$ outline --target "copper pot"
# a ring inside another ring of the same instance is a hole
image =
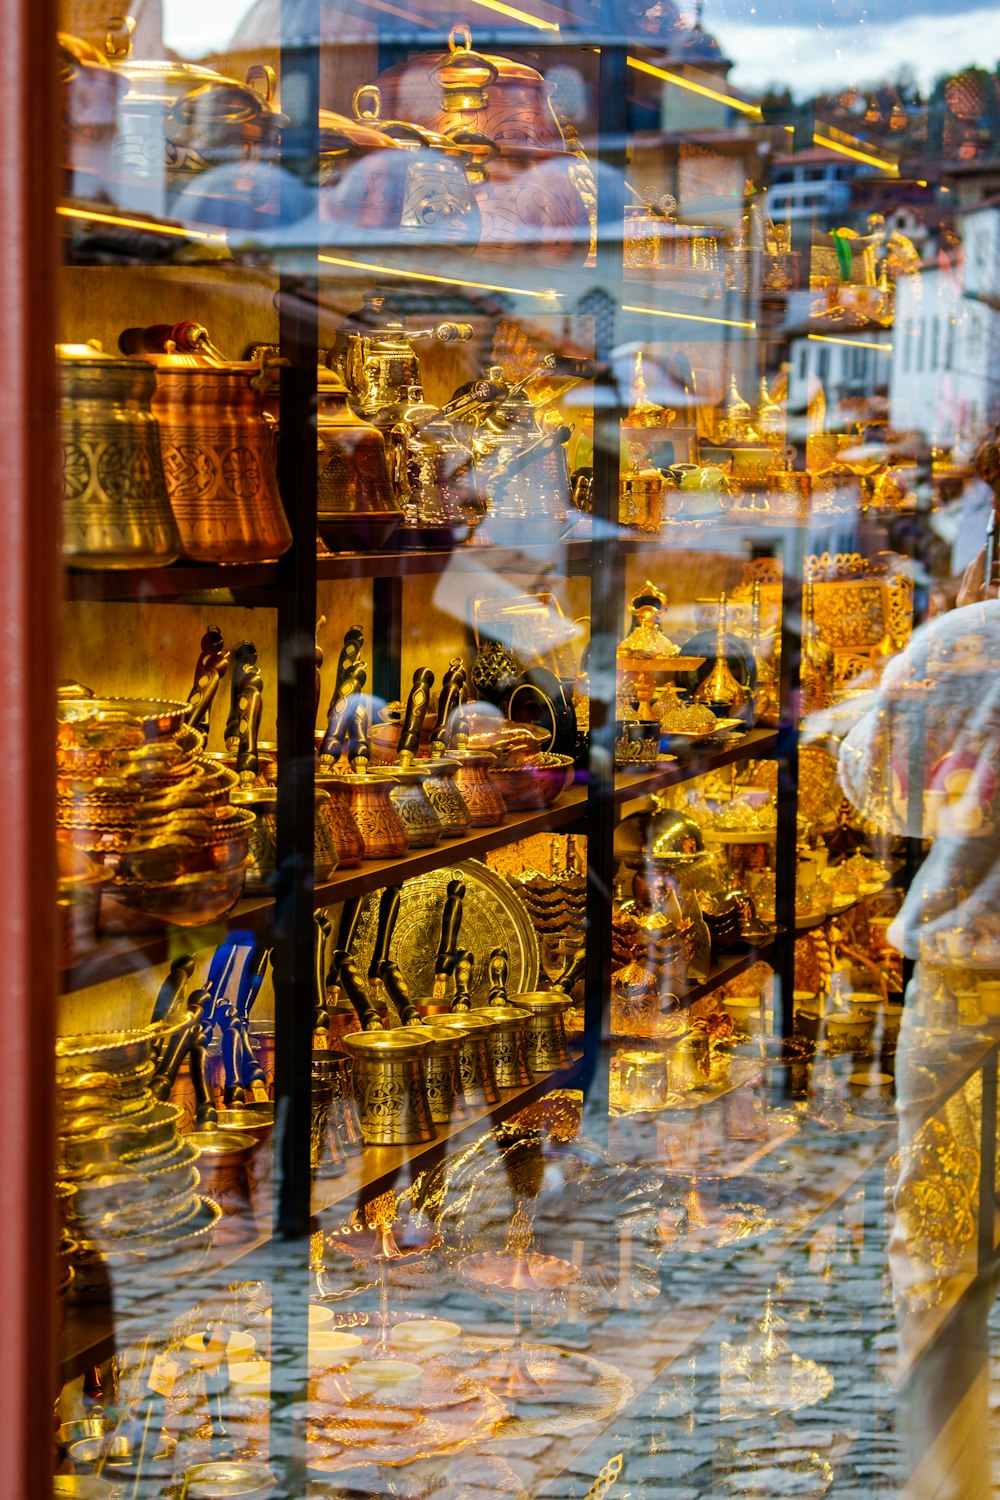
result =
[[[169,501],[181,536],[183,556],[196,562],[243,563],[274,560],[290,547],[292,538],[278,491],[272,431],[265,414],[268,378],[261,362],[225,362],[212,347],[201,325],[188,323],[147,329],[127,329],[119,343],[129,354],[140,352],[157,367],[156,389],[151,408],[158,420]]]
[[[456,781],[458,766],[457,761],[446,758],[419,762],[426,775],[424,790],[441,824],[442,838],[464,837],[471,826],[471,815]]]
[[[333,549],[361,551],[384,546],[403,518],[390,477],[383,433],[349,407],[347,387],[338,373],[323,368],[319,374],[317,421],[318,464],[317,528],[324,542]]]
[[[527,992],[510,997],[512,1004],[527,1011],[530,1019],[525,1033],[528,1062],[534,1072],[547,1072],[570,1066],[573,1060],[568,1044],[565,1028],[565,1013],[572,1004],[571,996],[557,990],[544,992]]]
[[[397,783],[391,771],[378,769],[361,773],[353,772],[340,774],[339,779],[348,786],[351,800],[351,812],[362,839],[364,859],[388,859],[398,857],[405,853],[409,845],[406,828],[389,795]]]
[[[378,81],[387,112],[446,135],[459,131],[473,131],[499,148],[495,161],[480,160],[473,172],[473,189],[483,218],[479,249],[491,257],[503,252],[523,254],[527,246],[541,244],[553,259],[584,262],[590,249],[590,215],[584,194],[590,195],[594,187],[586,158],[570,154],[551,104],[549,87],[537,69],[500,55],[475,53],[469,28],[456,25],[449,37],[449,53],[423,54],[383,71]]]
[[[527,1053],[526,1031],[530,1021],[528,1013],[519,1006],[500,1004],[477,1008],[472,1014],[495,1024],[488,1039],[497,1085],[501,1089],[526,1087],[532,1083],[533,1075]]]
[[[61,393],[60,417],[63,471],[63,556],[75,566],[91,568],[124,568],[167,565],[178,557],[182,546],[169,501],[162,458],[160,428],[150,405],[156,386],[156,373],[148,362],[114,359],[103,354],[97,345],[58,346]]]
[[[188,1134],[187,1140],[198,1148],[198,1170],[202,1192],[217,1204],[222,1212],[213,1236],[215,1244],[236,1244],[254,1236],[255,1224],[251,1206],[248,1162],[258,1143],[254,1136],[238,1132],[214,1129]]]
[[[455,1029],[431,1024],[422,1028],[432,1044],[426,1058],[425,1075],[430,1110],[434,1123],[441,1124],[464,1120],[467,1116],[463,1095],[460,1064],[460,1056],[464,1043],[463,1033]]]
[[[426,777],[423,770],[415,767],[405,768],[393,767],[392,774],[397,783],[390,794],[391,800],[405,827],[409,848],[426,848],[435,846],[443,836],[441,822],[425,791],[424,784]]]
[[[341,776],[317,772],[315,782],[316,788],[327,794],[328,801],[323,808],[323,816],[327,820],[329,834],[337,855],[339,870],[357,866],[364,852],[364,844],[357,824],[351,809],[351,791]]]
[[[319,162],[319,218],[356,231],[393,231],[401,224],[406,191],[405,168],[398,143],[382,130],[377,119],[358,117],[353,119],[322,108],[319,112],[320,157]]]
[[[82,198],[93,197],[95,188],[105,183],[110,173],[112,150],[117,132],[120,102],[128,87],[127,80],[111,67],[106,58],[86,41],[61,32],[57,38],[61,97],[62,164],[65,176],[65,190],[68,196]]]
[[[495,758],[490,752],[478,752],[460,749],[451,749],[448,753],[450,759],[458,762],[458,769],[454,778],[454,783],[468,809],[472,827],[488,827],[497,826],[503,822],[506,810],[502,795],[491,780],[488,770],[495,762]]]
[[[461,1037],[462,1044],[459,1053],[459,1070],[462,1096],[465,1106],[474,1109],[492,1107],[501,1101],[491,1050],[491,1039],[496,1030],[496,1024],[477,1011],[462,1013],[450,1013],[434,1017],[433,1026],[453,1031]]]

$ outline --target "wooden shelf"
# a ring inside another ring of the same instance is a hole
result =
[[[363,1204],[391,1187],[402,1172],[407,1171],[411,1179],[419,1172],[441,1160],[449,1150],[468,1137],[479,1135],[509,1119],[522,1109],[556,1090],[571,1087],[579,1078],[581,1059],[579,1054],[569,1067],[541,1075],[525,1088],[504,1090],[499,1104],[470,1112],[466,1119],[439,1128],[435,1141],[417,1145],[390,1147],[366,1147],[360,1155],[349,1160],[347,1169],[341,1176],[313,1182],[312,1212],[319,1215],[337,1206],[345,1211]]]
[[[677,785],[744,759],[771,759],[778,753],[782,733],[776,729],[754,729],[720,747],[708,747],[692,755],[682,755],[674,762],[634,772],[625,770],[615,773],[615,799],[618,804]]]
[[[446,865],[472,858],[537,833],[581,827],[586,817],[587,795],[585,786],[574,786],[564,793],[557,807],[509,815],[499,827],[471,831],[465,838],[444,840],[429,849],[413,850],[395,860],[363,861],[356,869],[346,869],[315,888],[314,903],[317,908],[329,906]],[[98,943],[90,953],[62,971],[62,993],[73,992],[160,964],[180,953],[197,951],[221,940],[224,932],[240,928],[263,929],[273,922],[274,900],[263,894],[241,900],[229,914],[213,923],[195,927],[172,927],[160,933],[129,938],[112,938]]]
[[[165,568],[84,570],[67,570],[64,576],[64,597],[73,601],[156,603],[204,603],[276,606],[277,563],[223,566],[180,563]],[[317,557],[316,576],[321,581],[439,575],[446,570],[534,575],[586,571],[590,564],[591,542],[584,537],[542,544],[463,546],[447,549],[328,554]]]

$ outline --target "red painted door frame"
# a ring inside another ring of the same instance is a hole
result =
[[[57,407],[53,347],[56,338],[58,277],[55,205],[60,157],[55,47],[57,20],[54,0],[0,0],[0,469],[0,1056],[0,1320],[6,1369],[3,1429],[0,1439],[0,1495],[7,1500],[48,1500],[52,1493],[54,1372],[53,1065],[56,1001],[53,724],[59,587],[59,481],[55,427]]]

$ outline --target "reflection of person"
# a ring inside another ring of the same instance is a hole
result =
[[[992,599],[954,610],[916,631],[907,649],[887,666],[873,706],[841,746],[840,777],[849,799],[871,820],[890,832],[931,840],[928,852],[888,936],[914,964],[896,1058],[899,1164],[893,1199],[890,1266],[899,1319],[903,1412],[914,1474],[906,1494],[914,1500],[984,1500],[993,1494],[989,1467],[987,1318],[991,1299],[987,1275],[967,1293],[967,1316],[950,1325],[940,1314],[968,1288],[977,1271],[980,1078],[951,1093],[948,1086],[980,1018],[979,985],[1000,975],[1000,603]],[[962,1399],[961,1436],[951,1414]]]

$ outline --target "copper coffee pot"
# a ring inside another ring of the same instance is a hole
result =
[[[318,378],[317,405],[318,486],[317,507],[317,528],[323,541],[334,550],[364,550],[384,546],[403,518],[391,478],[383,433],[350,407],[348,389],[338,372],[321,368]]]
[[[155,364],[157,375],[152,409],[158,420],[168,494],[186,558],[199,562],[242,563],[274,560],[290,548],[292,538],[278,491],[272,432],[264,413],[269,381],[264,362],[229,362],[216,350],[202,324],[184,323],[125,329],[118,340],[122,353]]]

